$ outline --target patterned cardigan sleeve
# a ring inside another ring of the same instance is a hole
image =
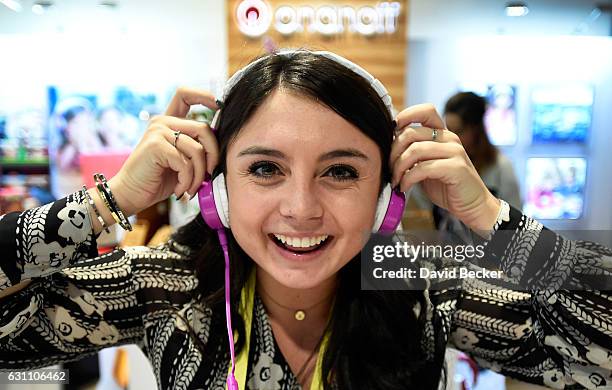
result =
[[[177,309],[189,301],[190,293],[197,284],[197,280],[181,255],[164,248],[143,248],[118,249],[99,257],[86,205],[78,192],[53,203],[20,213],[12,213],[0,217],[0,288],[4,289],[29,278],[32,282],[24,289],[0,299],[0,368],[36,368],[78,359],[109,346],[134,343],[146,347],[144,320],[149,316],[160,316],[170,307]]]
[[[521,380],[558,389],[612,389],[612,296],[609,290],[612,273],[612,250],[594,242],[568,240],[504,203],[505,211],[503,219],[499,220],[492,235],[485,241],[485,256],[494,261],[505,276],[497,281],[470,279],[464,279],[459,289],[441,289],[432,293],[432,302],[442,319],[450,344],[472,356],[481,366]]]

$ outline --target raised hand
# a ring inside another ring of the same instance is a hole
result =
[[[392,168],[393,185],[399,185],[401,190],[405,191],[419,181],[425,193],[433,203],[447,210],[471,228],[475,230],[488,230],[493,227],[501,204],[489,191],[476,170],[456,134],[446,129],[443,121],[432,104],[422,104],[407,108],[400,112],[396,118],[397,124],[396,137],[393,144],[389,162]],[[410,127],[418,122],[422,126]]]

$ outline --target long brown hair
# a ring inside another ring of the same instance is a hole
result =
[[[451,113],[460,117],[463,125],[463,131],[472,131],[474,135],[473,147],[466,151],[477,171],[481,173],[489,166],[495,163],[498,152],[497,148],[491,143],[486,131],[484,120],[487,106],[486,100],[472,92],[461,92],[450,97],[446,103],[444,110],[445,115]]]

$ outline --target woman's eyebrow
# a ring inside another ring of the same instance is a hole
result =
[[[367,156],[363,153],[358,150],[350,148],[345,149],[337,149],[326,153],[322,155],[318,158],[318,161],[323,161],[338,158],[348,157],[349,158],[356,158],[361,159],[367,161],[369,160]]]
[[[318,162],[339,158],[358,158],[367,161],[369,160],[367,156],[359,150],[351,148],[345,149],[338,149],[325,153],[318,158]],[[251,146],[239,152],[238,157],[249,155],[262,155],[279,158],[280,159],[287,159],[287,156],[282,152],[278,150],[260,146]]]
[[[268,148],[259,146],[251,146],[239,152],[238,157],[249,155],[264,155],[278,158],[282,159],[286,159],[285,154],[278,150]]]

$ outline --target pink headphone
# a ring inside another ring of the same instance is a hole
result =
[[[230,223],[228,207],[228,199],[224,174],[220,174],[211,181],[204,181],[198,192],[198,197],[201,213],[208,226],[217,231],[225,258],[225,284],[226,320],[232,365],[231,372],[227,379],[228,390],[238,390],[238,385],[234,376],[235,366],[235,357],[233,333],[231,321],[229,262],[229,258],[225,228],[230,229]],[[405,194],[391,188],[391,184],[387,183],[379,197],[375,217],[375,221],[372,229],[372,233],[392,234],[399,225],[405,208]],[[324,56],[347,67],[367,80],[376,91],[385,104],[391,115],[393,116],[393,109],[390,96],[382,83],[362,68],[345,58],[333,53],[325,51],[316,51],[311,54]],[[266,58],[264,57],[251,63],[244,68],[236,72],[227,82],[223,93],[223,101],[234,86],[252,66]],[[211,128],[214,132],[217,126],[221,109],[218,109],[211,123]],[[297,50],[282,50],[274,55],[290,55]]]

